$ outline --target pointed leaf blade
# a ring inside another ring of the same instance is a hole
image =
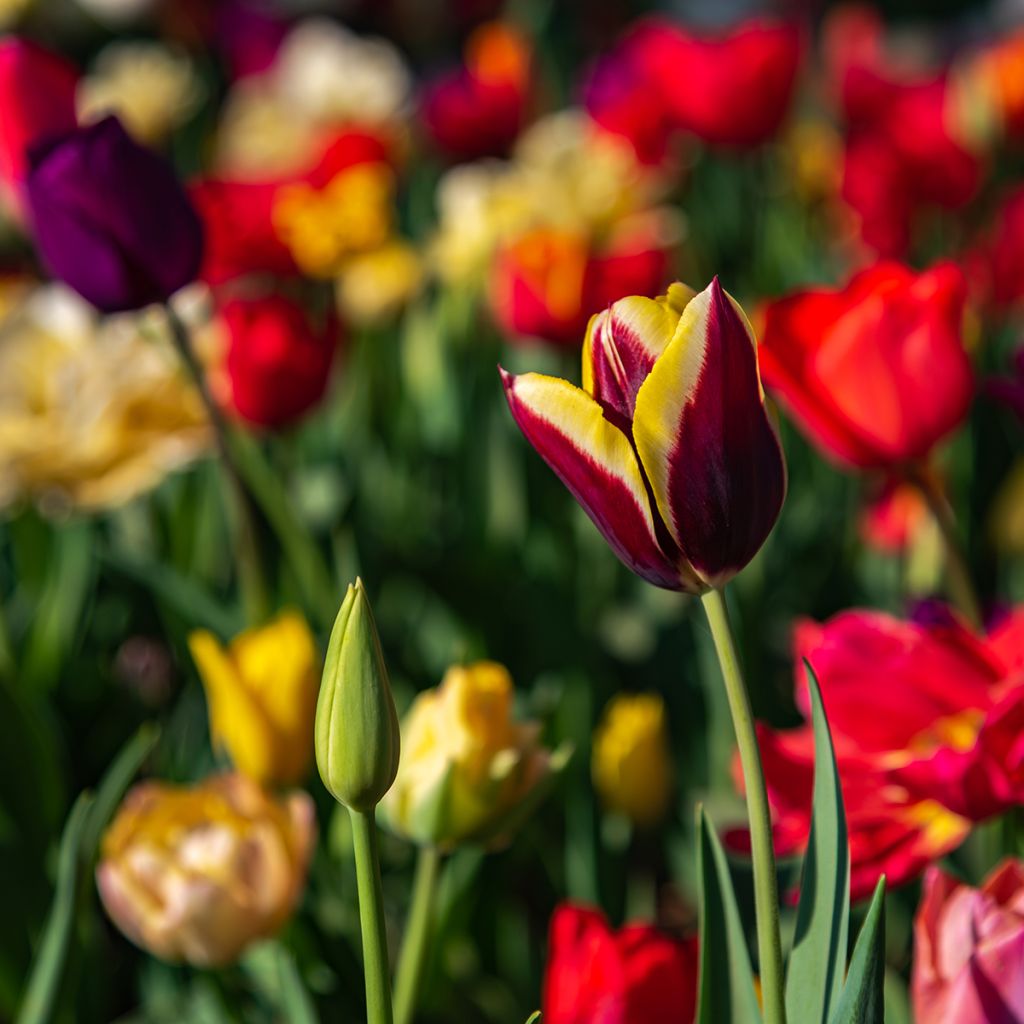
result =
[[[885,876],[878,882],[866,917],[857,940],[843,992],[829,1024],[884,1024],[885,946]]]
[[[825,1024],[839,999],[844,977],[848,942],[850,867],[849,845],[843,800],[833,746],[817,679],[809,662],[805,661],[811,700],[815,748],[815,761],[812,824],[803,870],[795,936],[786,982],[786,1006],[788,1019]]]
[[[700,880],[700,960],[698,1005],[696,1024],[761,1024],[761,1012],[754,986],[748,951],[725,855],[703,808],[699,806],[697,823],[698,835],[698,876]]]

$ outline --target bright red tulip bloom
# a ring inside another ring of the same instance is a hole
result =
[[[636,296],[622,299],[591,319],[583,349],[583,388],[542,374],[502,375],[508,404],[520,429],[585,510],[621,560],[643,578],[663,588],[697,593],[723,584],[744,567],[759,550],[779,515],[786,488],[785,464],[776,431],[765,407],[758,371],[756,344],[746,315],[716,280],[699,295],[677,283],[656,300]]]
[[[643,57],[642,48],[627,38],[619,47],[596,62],[587,79],[584,88],[584,103],[589,116],[601,129],[628,142],[639,162],[646,165],[658,165],[665,159],[676,125],[668,100],[650,76]]]
[[[284,296],[277,294],[258,298],[235,299],[226,303],[221,312],[228,330],[229,341],[225,364],[230,391],[229,404],[241,418],[254,425],[275,429],[291,424],[316,405],[323,396],[329,382],[332,364],[340,342],[340,326],[336,317],[328,313],[318,325],[304,307]]]
[[[814,288],[794,293],[767,306],[761,357],[764,379],[823,453],[842,464],[863,469],[893,468],[925,457],[934,445],[955,429],[966,415],[973,395],[973,376],[962,338],[966,285],[962,274],[953,264],[941,264],[919,274],[898,264],[885,262],[856,275],[841,289]]]
[[[648,925],[630,925],[614,932],[600,912],[564,903],[553,914],[550,929],[548,962],[544,981],[543,1014],[544,1024],[649,1024],[670,1018],[680,1024],[692,1024],[695,1012],[698,963],[697,940],[680,941]]]
[[[427,88],[422,99],[421,114],[425,127],[437,146],[457,161],[504,155],[518,135],[525,121],[528,103],[531,56],[529,43],[519,31],[504,23],[496,22],[483,25],[474,32],[467,45],[466,62],[463,67],[440,78]]]
[[[27,40],[11,36],[0,41],[0,178],[9,186],[19,188],[28,171],[28,151],[34,144],[71,131],[76,127],[75,93],[78,79],[77,71],[67,61]]]
[[[132,139],[114,116],[40,144],[32,149],[26,190],[34,240],[41,259],[49,271],[104,313],[130,311],[163,301],[196,278],[201,264],[204,238],[200,220],[169,162]]]
[[[790,108],[802,54],[802,34],[800,28],[792,23],[767,20],[754,20],[740,23],[721,36],[701,36],[665,20],[653,20],[642,23],[626,42],[640,65],[646,68],[656,103],[663,97],[677,126],[710,144],[728,147],[753,147],[774,138]]]
[[[933,866],[926,874],[922,899],[915,919],[912,994],[915,1019],[925,1024],[1021,1024],[1024,1020],[1024,863],[1009,859],[1002,862],[976,890]]]
[[[584,238],[574,233],[540,228],[526,233],[499,252],[491,273],[490,290],[491,308],[500,327],[511,338],[537,338],[557,345],[578,346],[590,317],[625,294],[653,294],[663,288],[669,278],[670,250],[654,232],[613,242],[597,250]]]
[[[809,831],[814,756],[809,701],[802,659],[808,659],[818,676],[834,742],[850,835],[852,871],[851,888],[854,900],[868,897],[883,872],[892,887],[916,878],[929,864],[957,847],[976,823],[1004,812],[1024,799],[1024,610],[1022,606],[985,637],[976,637],[949,614],[936,615],[928,622],[905,622],[879,612],[849,610],[822,624],[804,621],[795,633],[796,701],[809,723],[794,730],[759,729],[767,783],[783,853],[802,846]]]
[[[950,132],[948,113],[949,82],[945,73],[909,81],[885,69],[883,58],[876,54],[868,66],[855,65],[845,68],[841,88],[847,128],[842,197],[859,218],[862,241],[880,256],[900,258],[907,252],[920,211],[929,207],[950,210],[962,208],[974,197],[981,182],[983,164]]]

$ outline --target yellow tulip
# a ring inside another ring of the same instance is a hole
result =
[[[155,782],[142,783],[130,791],[104,837],[96,881],[105,910],[119,929],[133,942],[164,960],[183,961],[201,967],[231,964],[250,942],[272,935],[290,916],[304,887],[306,871],[315,836],[315,810],[309,795],[297,791],[277,800],[243,775],[217,775],[194,787],[178,787]]]
[[[640,827],[656,825],[666,814],[672,793],[672,764],[669,748],[664,705],[661,697],[655,694],[621,694],[610,702],[594,735],[592,753],[592,776],[599,795],[607,808],[624,815]]]
[[[513,682],[506,668],[491,661],[450,668],[438,688],[419,694],[402,723],[402,748],[397,779],[381,805],[387,823],[396,831],[417,842],[448,848],[464,842],[490,842],[502,837],[539,792],[538,788],[558,767],[558,760],[539,744],[537,723],[516,721],[513,717]]]
[[[189,646],[207,694],[212,742],[225,750],[239,771],[259,782],[289,784],[302,781],[308,772],[313,752],[313,726],[318,686],[318,657],[313,637],[303,617],[288,611],[264,627],[250,629],[238,635],[226,648],[207,630],[193,632],[189,638]]]

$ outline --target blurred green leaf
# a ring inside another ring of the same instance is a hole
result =
[[[83,842],[89,832],[89,817],[94,797],[84,792],[74,804],[66,823],[60,846],[56,891],[50,913],[25,991],[23,1002],[15,1024],[49,1024],[59,993],[75,920],[78,898],[84,879],[81,869]]]
[[[181,574],[168,564],[156,561],[144,561],[121,550],[107,549],[103,555],[103,560],[110,567],[147,588],[190,628],[203,627],[211,630],[225,639],[230,638],[243,628],[243,621],[239,612],[214,599],[202,586]]]
[[[810,693],[815,744],[815,763],[812,822],[809,841],[804,861],[795,937],[786,982],[786,1015],[793,1020],[826,1023],[838,1000],[844,976],[848,943],[849,914],[850,855],[842,792],[831,738],[817,679],[809,663],[804,661]]]
[[[249,951],[244,960],[244,968],[259,990],[281,1012],[281,1019],[291,1024],[317,1024],[318,1018],[314,1004],[306,988],[291,952],[278,940],[271,940],[260,944]]]
[[[884,1024],[885,940],[885,876],[878,883],[854,950],[842,995],[829,1024]]]
[[[35,607],[21,663],[20,676],[24,682],[36,688],[50,688],[56,681],[64,660],[72,651],[84,608],[92,592],[95,566],[93,554],[94,531],[88,520],[66,524],[54,532],[44,588]]]
[[[754,984],[745,935],[740,918],[726,857],[702,806],[697,811],[698,874],[701,882],[700,901],[700,970],[696,1024],[758,1024],[762,1018]]]
[[[154,723],[145,723],[121,749],[103,777],[92,802],[83,836],[82,851],[90,869],[99,847],[102,835],[120,803],[125,793],[146,760],[155,748],[160,736],[160,728]]]

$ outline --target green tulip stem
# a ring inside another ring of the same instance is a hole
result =
[[[382,887],[377,847],[377,831],[373,809],[367,812],[350,810],[355,857],[359,908],[362,938],[367,1009],[367,1024],[392,1024],[393,1019]]]
[[[711,631],[722,673],[740,755],[746,793],[751,843],[757,938],[765,1024],[786,1024],[777,880],[772,837],[771,820],[766,787],[749,696],[743,679],[723,593],[713,588],[701,597]]]
[[[165,307],[172,341],[180,359],[194,385],[209,419],[222,468],[226,476],[236,515],[239,577],[248,621],[253,624],[262,621],[268,612],[268,593],[258,546],[256,526],[256,505],[238,465],[232,445],[230,429],[222,411],[209,389],[204,370],[195,353],[188,328],[168,302]]]
[[[915,467],[909,472],[909,479],[923,497],[936,524],[942,539],[945,555],[947,584],[952,601],[973,627],[979,629],[984,625],[981,606],[961,540],[954,512],[940,485],[926,469]]]
[[[428,940],[430,936],[441,855],[436,846],[426,845],[419,849],[413,885],[410,909],[396,974],[395,997],[395,1024],[412,1024],[427,957]]]

